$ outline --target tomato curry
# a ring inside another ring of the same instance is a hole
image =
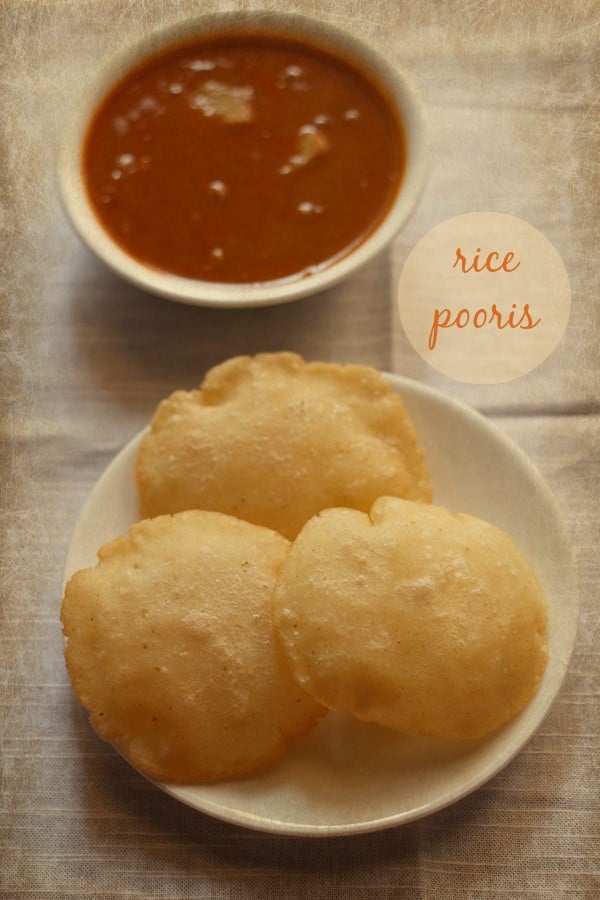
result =
[[[228,283],[253,283],[305,277],[327,266],[363,242],[387,213],[398,191],[405,162],[403,129],[390,102],[372,79],[348,61],[305,43],[261,35],[238,35],[179,45],[144,61],[111,90],[94,115],[85,140],[82,163],[87,192],[98,219],[117,244],[133,258],[156,269],[194,279]]]

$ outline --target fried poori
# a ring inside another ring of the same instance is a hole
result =
[[[546,629],[548,607],[535,575],[510,537],[498,528],[470,515],[454,515],[442,508],[389,497],[379,498],[369,514],[349,509],[329,509],[311,519],[300,532],[280,572],[274,594],[274,614],[279,636],[299,685],[322,704],[415,736],[460,739],[484,737],[517,715],[537,691],[547,662]]]
[[[137,456],[136,477],[142,518],[194,508],[220,511],[273,529],[292,540],[310,516],[329,506],[345,506],[368,511],[375,499],[386,494],[429,503],[431,494],[423,453],[402,400],[377,371],[366,366],[307,363],[297,354],[285,352],[233,358],[210,370],[199,390],[177,391],[160,403]]]
[[[273,531],[213,512],[191,511],[133,524],[127,537],[119,537],[100,549],[98,565],[75,573],[67,584],[61,609],[67,668],[79,701],[89,710],[91,723],[101,737],[113,743],[133,765],[151,778],[167,782],[198,783],[237,777],[265,766],[279,757],[288,738],[305,733],[325,711],[295,683],[274,632],[270,602],[275,578],[288,552],[289,542]]]

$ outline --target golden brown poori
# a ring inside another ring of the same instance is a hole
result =
[[[61,615],[66,642],[65,653],[68,671],[80,703],[89,710],[91,723],[101,737],[113,743],[133,765],[151,778],[167,782],[196,783],[233,778],[259,769],[281,756],[287,739],[307,732],[325,711],[294,682],[274,632],[270,601],[275,579],[290,547],[286,539],[273,531],[214,512],[191,511],[133,524],[127,537],[119,537],[100,549],[98,565],[75,573],[66,586]]]
[[[418,445],[415,429],[402,400],[379,372],[367,366],[306,362],[296,354],[285,352],[232,358],[209,371],[200,389],[189,391],[179,390],[160,403],[141,445],[135,469],[142,518],[194,508],[216,510],[275,530],[292,540],[310,516],[329,506],[346,506],[367,511],[377,497],[386,494],[429,503],[431,491],[422,449]]]
[[[298,683],[322,704],[410,735],[462,739],[483,737],[515,717],[536,693],[546,666],[546,601],[536,577],[510,537],[500,529],[471,515],[453,515],[443,508],[386,497],[377,500],[369,514],[349,509],[327,509],[309,521],[297,537],[277,579],[274,597],[274,615],[280,637]]]

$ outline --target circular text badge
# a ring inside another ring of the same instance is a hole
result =
[[[533,370],[553,351],[564,334],[570,311],[570,288],[568,275],[560,255],[544,235],[525,221],[505,214],[479,212],[464,214],[445,221],[433,228],[412,250],[402,270],[398,291],[398,302],[401,321],[410,342],[419,355],[438,371],[459,381],[481,384],[506,382]]]

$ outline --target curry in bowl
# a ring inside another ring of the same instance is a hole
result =
[[[387,212],[398,189],[404,165],[404,147],[401,125],[381,90],[354,66],[308,45],[277,38],[247,36],[205,40],[173,48],[144,62],[112,90],[93,117],[84,148],[84,172],[90,200],[105,229],[126,252],[147,265],[186,277],[219,282],[260,282],[308,275],[350,251],[369,234]]]
[[[163,30],[119,57],[89,91],[65,138],[61,169],[64,205],[80,235],[103,260],[134,283],[170,298],[207,305],[263,305],[287,300],[323,289],[363,264],[390,241],[416,204],[424,180],[425,160],[420,107],[406,79],[373,49],[339,29],[287,14],[221,15]]]

